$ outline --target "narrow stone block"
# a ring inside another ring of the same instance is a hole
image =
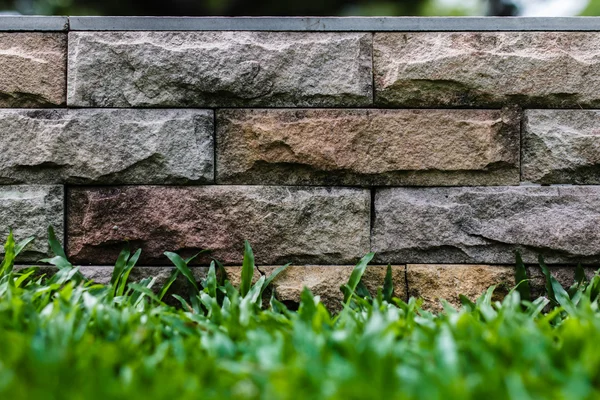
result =
[[[250,186],[208,186],[186,187],[150,186],[128,186],[123,187],[74,188],[69,191],[68,228],[68,252],[74,262],[90,264],[112,264],[127,241],[143,250],[140,263],[161,264],[170,263],[162,252],[173,251],[189,256],[201,249],[212,249],[211,256],[228,264],[241,264],[243,253],[243,241],[248,240],[255,250],[257,263],[268,264],[290,263],[343,264],[354,263],[369,251],[370,194],[368,190],[344,188],[317,188]],[[207,263],[209,258],[199,258],[198,263]]]
[[[600,80],[595,78],[600,75],[600,32],[426,32],[398,33],[376,33],[374,37],[375,104],[409,107],[432,107],[439,106],[462,107],[492,107],[508,104],[518,104],[524,107],[552,107],[563,108],[596,107],[600,105]]]
[[[13,186],[0,186],[0,243],[4,244],[9,232],[9,228],[13,229],[15,241],[19,242],[31,236],[37,237],[35,241],[27,246],[17,260],[23,261],[36,261],[49,255],[49,251],[47,230],[49,226],[53,226],[58,239],[62,241],[64,233],[64,191],[62,186],[41,185],[37,186],[17,185]],[[3,245],[0,249],[0,255],[4,254]]]
[[[594,110],[526,110],[522,144],[522,179],[526,181],[545,184],[600,184],[600,111]]]
[[[196,182],[204,183],[213,181],[214,174],[213,125],[213,112],[206,110],[141,110],[63,109],[59,110],[0,110],[0,183],[54,183],[153,184]]]
[[[241,32],[70,32],[69,40],[68,104],[72,106],[95,107],[201,107],[269,106],[359,106],[372,104],[372,35],[367,33]]]
[[[521,251],[525,263],[537,263],[539,254],[545,257],[546,262],[554,264],[577,263],[599,263],[600,256],[600,186],[574,187],[519,187],[430,188],[398,188],[378,190],[375,197],[375,218],[372,236],[372,249],[377,252],[377,263],[454,263],[515,264],[515,251]]]
[[[63,33],[17,32],[0,32],[0,85],[0,107],[33,107],[61,105],[65,103],[66,87],[67,34]]]
[[[371,110],[364,109],[270,110],[245,109],[241,110],[218,110],[217,115],[217,178],[219,183],[250,184],[368,185],[412,185],[421,186],[442,185],[513,185],[519,183],[519,168],[520,114],[513,110]]]

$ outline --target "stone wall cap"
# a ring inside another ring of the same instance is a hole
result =
[[[9,15],[0,15],[0,31],[6,32],[19,31],[35,32],[42,31],[67,31],[69,27],[68,17],[58,16],[31,16]]]
[[[89,17],[70,17],[70,30],[75,31],[311,31],[366,32],[388,32],[392,31],[403,32],[482,31],[600,31],[600,17],[594,17]],[[0,25],[5,20],[0,18]]]

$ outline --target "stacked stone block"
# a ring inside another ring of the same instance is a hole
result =
[[[143,248],[139,275],[163,275],[169,267],[164,251],[176,251],[185,256],[207,248],[213,252],[196,260],[199,278],[212,256],[224,262],[235,280],[245,238],[253,244],[261,273],[287,261],[295,265],[274,283],[280,299],[293,302],[306,285],[336,307],[339,289],[355,262],[371,250],[377,253],[367,287],[383,284],[384,266],[391,263],[398,297],[421,296],[435,309],[441,296],[456,304],[458,292],[474,297],[491,284],[500,285],[499,293],[513,285],[514,252],[519,250],[527,264],[535,264],[539,255],[560,268],[564,283],[569,283],[568,267],[580,263],[591,265],[600,262],[600,118],[600,39],[599,32],[432,32],[303,31],[169,31],[148,29],[83,31],[46,23],[17,31],[5,16],[0,23],[0,62],[0,240],[11,226],[18,237],[39,236],[20,261],[33,262],[48,255],[45,230],[52,224],[64,242],[69,258],[98,280],[106,280],[119,251],[126,245]]]

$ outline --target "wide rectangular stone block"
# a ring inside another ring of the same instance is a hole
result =
[[[522,187],[404,188],[382,189],[376,192],[374,205],[375,217],[372,238],[372,249],[377,252],[376,261],[384,263],[462,263],[515,264],[514,250],[520,251],[526,263],[537,263],[538,255],[543,255],[548,263],[596,263],[600,261],[600,186],[574,187]]]
[[[154,184],[194,182],[212,182],[214,177],[213,122],[213,112],[206,110],[177,110],[171,109],[149,110],[58,109],[54,110],[0,110],[0,183],[53,183]]]
[[[522,140],[522,179],[526,181],[545,184],[600,184],[600,111],[596,110],[526,110]]]
[[[402,110],[332,109],[300,110],[239,109],[235,110],[218,110],[217,115],[217,179],[219,183],[250,184],[367,185],[510,185],[519,183],[520,114],[514,110]]]
[[[69,37],[68,104],[72,106],[97,107],[205,107],[262,106],[356,106],[372,104],[372,35],[367,33],[239,32],[70,32]]]
[[[0,107],[33,107],[61,105],[65,103],[66,83],[67,34],[63,33],[19,32],[0,32],[0,85]]]
[[[0,255],[4,254],[4,244],[9,232],[9,228],[13,229],[16,243],[31,236],[35,236],[36,240],[27,246],[18,259],[22,261],[36,261],[49,255],[49,251],[47,230],[49,226],[53,226],[57,236],[61,242],[64,234],[64,191],[62,186],[48,185],[31,186],[27,185],[17,185],[13,186],[0,186]]]
[[[375,33],[374,38],[374,61],[375,103],[379,105],[405,106],[412,107],[451,106],[487,107],[508,104],[517,104],[528,107],[594,107],[600,105],[600,81],[594,78],[600,75],[600,32],[426,32],[398,33]]]
[[[461,307],[460,295],[464,295],[472,301],[474,301],[486,292],[491,286],[495,286],[493,300],[502,300],[515,285],[514,274],[514,267],[482,265],[462,265],[408,264],[406,275],[409,297],[423,299],[423,309],[439,312],[443,311],[442,299],[457,308]]]
[[[127,186],[123,187],[71,188],[68,195],[68,253],[74,262],[88,264],[113,264],[126,241],[144,250],[139,263],[170,263],[162,252],[173,251],[189,256],[201,249],[212,249],[211,256],[228,264],[241,264],[244,240],[248,240],[254,248],[257,262],[264,264],[296,263],[337,264],[353,263],[369,251],[370,195],[368,190],[345,188],[321,188],[246,186],[209,186],[187,187],[152,186]],[[206,264],[210,259],[205,257],[197,261]]]

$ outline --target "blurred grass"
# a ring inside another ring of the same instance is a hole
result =
[[[365,255],[341,290],[345,293],[344,310],[334,316],[305,288],[297,313],[290,311],[272,295],[265,303],[260,297],[272,277],[263,277],[253,285],[250,281],[254,267],[251,247],[246,243],[241,286],[236,289],[227,281],[221,265],[214,261],[204,281],[196,283],[185,261],[172,252],[168,255],[177,268],[163,288],[156,288],[154,279],[128,283],[128,271],[134,268],[139,252],[122,251],[110,285],[98,285],[86,280],[68,260],[51,230],[48,239],[55,255],[46,261],[59,268],[54,276],[37,276],[34,269],[13,271],[15,258],[31,239],[16,243],[11,234],[5,245],[5,257],[0,268],[0,399],[371,399],[594,399],[600,397],[600,354],[596,349],[600,338],[600,314],[598,310],[599,275],[588,281],[579,272],[572,287],[564,289],[547,273],[548,296],[530,300],[522,265],[515,270],[519,290],[512,290],[502,302],[492,301],[493,287],[474,302],[462,296],[463,306],[459,311],[445,303],[445,312],[438,315],[422,310],[418,299],[411,299],[406,303],[393,297],[392,279],[386,278],[379,293],[369,293],[360,280],[373,254]],[[190,278],[191,296],[179,299],[181,308],[164,305],[165,294],[179,273]]]

